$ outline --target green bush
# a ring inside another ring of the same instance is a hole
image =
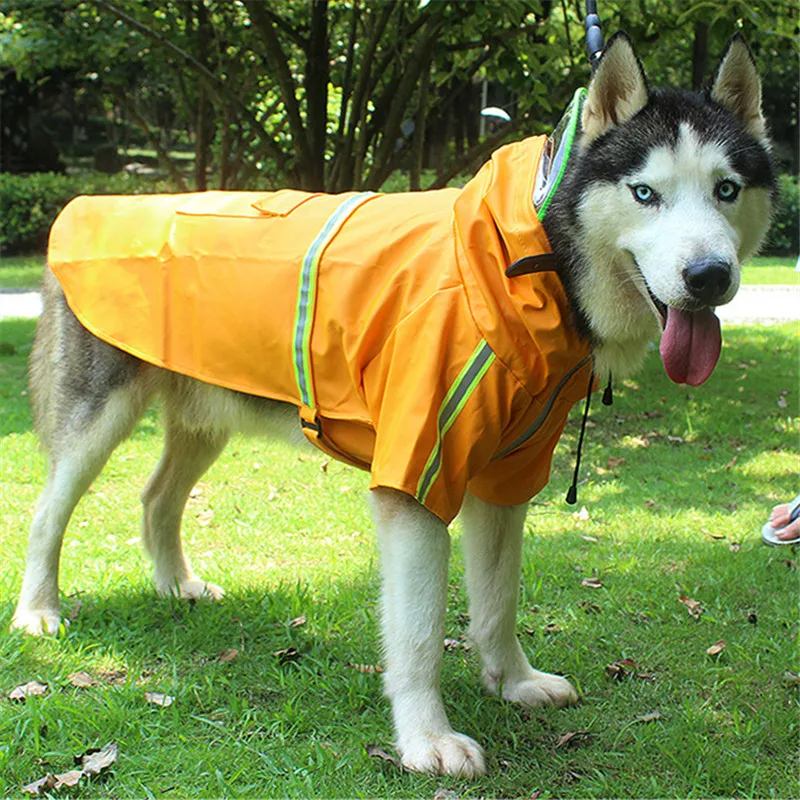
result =
[[[168,182],[124,173],[112,175],[97,173],[84,173],[72,175],[62,175],[50,173],[37,173],[28,175],[0,174],[0,254],[9,255],[45,252],[49,230],[58,213],[74,197],[84,194],[137,194],[171,191]]]
[[[767,241],[765,250],[770,253],[796,255],[800,250],[800,186],[795,175],[786,174],[779,176],[779,197],[773,222]]]

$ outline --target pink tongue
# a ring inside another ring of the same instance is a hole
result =
[[[667,322],[660,344],[660,352],[666,372],[673,382],[697,386],[705,382],[711,374],[717,363],[721,349],[721,337],[719,320],[710,308],[695,312],[687,312],[668,306]]]

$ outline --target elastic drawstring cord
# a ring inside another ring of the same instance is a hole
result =
[[[577,489],[582,448],[586,428],[588,420],[592,392],[595,376],[594,368],[592,370],[589,382],[586,399],[577,448],[576,461],[573,476],[573,480],[566,496],[566,503],[573,505],[577,503]],[[604,405],[609,406],[613,403],[612,377],[610,373],[608,383],[604,391],[602,401]]]

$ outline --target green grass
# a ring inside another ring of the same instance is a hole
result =
[[[742,285],[800,285],[800,273],[795,270],[797,258],[785,256],[781,257],[773,256],[757,257],[745,265],[742,271]]]
[[[366,757],[366,744],[391,748],[390,714],[376,674],[363,674],[347,665],[381,663],[377,629],[378,565],[364,496],[367,476],[309,451],[302,454],[258,440],[236,439],[203,480],[186,513],[185,538],[197,572],[229,591],[224,602],[188,604],[155,598],[138,542],[138,491],[158,457],[160,424],[154,411],[143,420],[78,507],[66,536],[62,566],[63,605],[76,619],[60,639],[34,639],[6,632],[21,580],[27,527],[45,469],[32,432],[24,381],[33,322],[0,321],[0,436],[0,794],[19,796],[19,787],[46,773],[72,769],[72,756],[115,740],[121,758],[111,774],[73,791],[73,797],[431,797],[439,787],[474,797],[545,797],[797,797],[798,689],[782,683],[784,671],[799,671],[796,550],[764,548],[758,535],[771,507],[798,492],[798,331],[795,325],[727,327],[722,362],[705,387],[684,390],[668,383],[655,351],[638,378],[618,383],[613,408],[595,403],[584,453],[578,512],[562,503],[573,465],[578,408],[557,451],[551,482],[530,510],[518,619],[523,645],[537,667],[568,675],[582,693],[574,709],[525,711],[484,695],[475,653],[447,652],[442,686],[453,724],[486,745],[490,775],[473,782],[398,773],[392,765]],[[463,561],[454,547],[447,635],[456,638],[466,630]],[[47,695],[19,705],[3,699],[17,685],[35,678],[50,685]],[[618,683],[606,676],[605,666],[626,657],[637,664],[634,674]],[[168,709],[146,704],[144,691],[164,691],[177,699]],[[67,677],[81,669],[98,678],[97,687],[76,689]],[[706,611],[697,622],[677,599],[680,594],[698,600]],[[281,665],[274,652],[295,646],[301,659]],[[586,730],[590,735],[557,748],[562,733]],[[721,638],[728,646],[716,657],[705,650]],[[224,664],[216,656],[231,647],[241,654]],[[601,579],[600,590],[580,586],[589,575]],[[661,714],[654,722],[636,722],[654,710]]]
[[[45,257],[37,255],[27,256],[0,256],[0,289],[36,289],[40,284],[45,261]]]
[[[742,283],[746,285],[772,285],[776,284],[793,285],[800,285],[800,274],[794,270],[796,260],[791,257],[760,257],[745,266],[742,273]],[[0,259],[0,289],[34,289],[40,284],[44,262],[44,256],[5,256]]]

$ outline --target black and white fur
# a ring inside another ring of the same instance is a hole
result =
[[[740,261],[757,247],[768,227],[773,182],[760,103],[760,85],[750,53],[741,38],[732,39],[709,94],[693,95],[667,90],[648,91],[640,65],[627,37],[612,38],[587,92],[579,150],[548,212],[547,233],[564,267],[562,273],[579,330],[591,341],[598,369],[624,375],[640,364],[649,342],[658,336],[661,305],[693,308],[727,302],[737,291]],[[224,591],[196,576],[182,550],[179,524],[190,490],[223,449],[234,431],[270,435],[283,431],[301,441],[294,407],[231,392],[153,367],[96,339],[76,321],[52,275],[46,276],[43,310],[31,359],[31,391],[36,425],[49,459],[49,475],[32,523],[25,576],[12,626],[36,634],[57,632],[60,624],[58,573],[62,537],[73,509],[121,440],[126,438],[154,395],[163,400],[166,439],[163,454],[143,493],[143,542],[153,560],[157,591],[188,597],[221,597]],[[450,728],[440,688],[450,537],[446,526],[412,498],[387,488],[370,494],[383,565],[382,617],[386,663],[385,690],[391,702],[398,748],[406,768],[468,777],[485,771],[483,751],[476,741]],[[471,619],[470,634],[480,653],[487,690],[526,706],[572,704],[578,698],[568,680],[533,669],[514,632],[526,505],[499,508],[467,495],[461,512]],[[661,197],[661,205],[644,205],[632,195],[631,186],[648,185]],[[734,203],[715,196],[721,181],[734,181],[740,190]]]

